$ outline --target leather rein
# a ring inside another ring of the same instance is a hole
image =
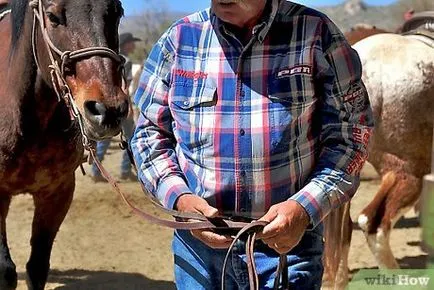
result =
[[[246,246],[246,262],[248,271],[250,288],[248,289],[255,290],[259,290],[259,280],[254,260],[254,247],[257,233],[261,232],[268,223],[264,221],[254,221],[249,223],[232,220],[229,218],[216,218],[210,219],[200,214],[190,213],[186,213],[168,209],[164,207],[142,186],[145,195],[159,212],[171,216],[176,220],[170,220],[157,217],[141,210],[135,207],[120,188],[118,183],[103,166],[96,156],[96,151],[92,147],[88,149],[95,164],[98,168],[102,175],[119,195],[127,206],[131,209],[133,213],[147,221],[161,226],[179,230],[212,229],[210,230],[229,229],[237,229],[238,231],[227,251],[223,264],[221,280],[221,290],[225,290],[225,278],[227,265],[232,251],[237,242],[247,235]],[[276,273],[273,290],[283,289],[289,289],[288,282],[288,275],[287,258],[285,254],[281,254],[279,258],[279,264]]]
[[[38,30],[38,24],[51,62],[49,66],[51,81],[59,102],[63,99],[70,111],[71,117],[77,121],[79,125],[84,148],[89,152],[91,157],[103,176],[120,196],[126,205],[138,216],[147,221],[161,226],[179,230],[186,230],[209,229],[213,230],[224,229],[235,229],[239,230],[228,251],[223,265],[221,290],[225,290],[225,281],[226,267],[233,248],[238,240],[245,236],[247,237],[246,247],[247,265],[249,276],[250,290],[259,289],[259,280],[254,261],[254,246],[256,239],[256,234],[266,226],[268,222],[254,221],[249,223],[226,218],[208,218],[200,214],[190,213],[185,213],[165,208],[142,186],[146,196],[160,213],[172,216],[173,220],[161,218],[143,211],[135,207],[120,188],[118,183],[102,165],[96,156],[95,148],[86,133],[82,116],[76,104],[65,78],[65,67],[72,62],[77,62],[90,57],[97,56],[110,58],[118,63],[120,71],[124,65],[124,59],[116,52],[106,47],[90,47],[73,51],[62,51],[54,45],[47,31],[44,15],[45,9],[41,0],[31,0],[29,4],[33,12],[32,45],[33,55],[39,71],[42,71],[37,55],[36,39]],[[274,289],[288,289],[288,279],[286,261],[286,255],[281,255],[274,285]]]

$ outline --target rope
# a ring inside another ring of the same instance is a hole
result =
[[[34,9],[37,9],[39,5],[39,0],[32,0],[30,1],[29,2],[29,6]]]

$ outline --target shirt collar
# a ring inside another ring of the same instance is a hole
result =
[[[267,6],[265,9],[266,12],[259,21],[259,22],[253,29],[253,35],[256,36],[259,42],[262,43],[265,39],[276,17],[278,11],[279,5],[281,0],[268,0]],[[211,22],[215,23],[220,32],[222,32],[227,35],[230,35],[230,33],[225,26],[225,23],[219,19],[212,10],[210,10],[211,18]]]

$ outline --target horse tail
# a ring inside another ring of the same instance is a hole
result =
[[[347,278],[347,266],[348,252],[351,240],[352,232],[352,223],[350,215],[350,202],[338,209],[332,211],[324,221],[324,234],[325,240],[323,260],[324,268],[324,285],[329,289],[341,289],[335,285],[342,285],[346,284],[343,280]],[[396,182],[396,175],[392,172],[388,172],[383,176],[380,188],[372,202],[363,210],[358,220],[359,226],[365,231],[372,229],[372,223],[361,223],[364,221],[372,221],[378,214],[378,210],[384,203],[385,198]]]
[[[340,289],[338,285],[346,285],[348,277],[346,262],[352,233],[352,222],[350,216],[350,203],[346,203],[346,204],[330,213],[324,221],[324,235],[325,239],[323,260],[324,270],[324,283],[325,289]]]

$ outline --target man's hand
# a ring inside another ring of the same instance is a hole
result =
[[[285,254],[298,245],[302,238],[309,223],[309,217],[307,213],[301,205],[295,201],[291,200],[286,201],[272,206],[269,210],[260,220],[270,222],[257,237],[260,238],[271,248],[281,254]]]
[[[200,197],[192,194],[184,194],[178,198],[175,206],[176,210],[183,212],[198,213],[203,215],[209,218],[213,218],[218,216],[218,210],[215,208],[210,206],[207,201]],[[191,232],[194,237],[198,239],[204,243],[208,246],[215,249],[225,249],[229,247],[232,242],[232,238],[228,236],[220,235],[210,230],[192,230]]]

